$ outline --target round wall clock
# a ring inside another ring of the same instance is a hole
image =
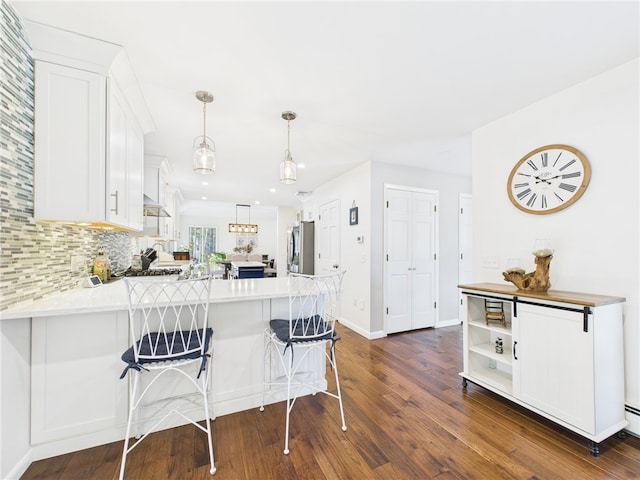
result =
[[[507,182],[507,192],[512,203],[519,209],[528,213],[537,214],[548,214],[564,209],[580,198],[588,186],[591,175],[591,170],[588,160],[580,151],[570,146],[558,144],[554,144],[538,148],[528,153],[513,167]]]

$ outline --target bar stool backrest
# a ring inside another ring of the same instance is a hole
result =
[[[211,279],[205,276],[196,279],[180,280],[168,280],[155,278],[135,279],[125,278],[129,299],[130,326],[132,338],[137,339],[133,346],[136,364],[162,360],[182,359],[202,357],[205,353],[209,314],[209,295]]]
[[[309,276],[310,275],[290,274],[290,289],[289,306],[290,310],[289,337],[293,342],[320,340],[327,340],[333,337],[335,328],[335,322],[339,319],[341,286],[344,272],[337,272],[332,274]]]

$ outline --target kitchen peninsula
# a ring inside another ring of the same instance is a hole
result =
[[[118,379],[125,365],[119,357],[131,344],[128,325],[128,303],[124,281],[117,281],[95,288],[81,288],[49,296],[41,300],[14,305],[1,313],[1,320],[31,322],[30,390],[31,416],[31,444],[34,460],[124,439],[128,402],[128,381]],[[215,415],[222,415],[258,407],[261,401],[264,364],[264,330],[270,318],[288,318],[288,277],[259,279],[213,280],[210,313],[214,331],[211,404]],[[319,362],[313,365],[317,382],[324,382],[324,362]],[[161,388],[179,391],[180,385],[168,384]],[[274,400],[285,399],[285,391]],[[178,425],[163,423],[163,428]]]

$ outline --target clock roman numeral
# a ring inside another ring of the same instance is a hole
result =
[[[531,189],[527,188],[527,189],[517,194],[517,196],[519,200],[523,200],[525,198],[531,193]]]
[[[542,165],[543,167],[547,167],[548,165],[548,152],[542,152],[541,155]]]
[[[520,188],[527,187],[529,185],[526,181],[525,183],[518,183],[513,185],[514,188]]]
[[[571,165],[576,162],[576,159],[573,159],[567,163],[563,166],[558,169],[561,171],[563,171],[564,170]]]
[[[581,176],[581,172],[574,172],[572,173],[565,174],[560,177],[564,179],[571,178],[579,177]]]
[[[537,198],[537,194],[533,193],[532,195],[527,202],[527,206],[530,207],[532,207],[534,204]]]
[[[559,188],[570,192],[574,192],[575,191],[577,187],[574,185],[572,185],[564,183],[560,183],[559,186]]]
[[[559,193],[554,192],[555,197],[561,202],[564,202],[564,199],[559,195],[557,194]]]
[[[543,193],[541,196],[541,207],[544,209],[548,208],[547,207],[547,200],[545,195]]]
[[[555,167],[555,166],[560,159],[561,156],[563,152],[561,151],[560,151],[556,159],[553,164],[553,167]]]
[[[527,163],[532,169],[537,171],[538,169],[533,160],[531,159],[527,161]]]

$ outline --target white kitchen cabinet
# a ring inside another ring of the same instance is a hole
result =
[[[167,180],[171,175],[171,169],[166,157],[154,155],[144,155],[144,196],[155,205],[160,206],[167,214],[172,215],[171,207],[168,203],[167,191],[169,191],[169,196],[172,201],[171,191],[168,189]],[[144,215],[144,226],[143,235],[160,239],[170,239],[170,233],[169,229],[170,225],[169,217],[163,216],[156,216],[157,209],[148,209],[155,214]]]
[[[123,47],[26,21],[35,61],[35,123],[34,214],[36,220],[60,222],[90,227],[124,230],[142,230],[143,201],[142,197],[144,133],[153,129]]]
[[[121,439],[126,424],[128,395],[128,382],[119,378],[124,366],[119,356],[129,347],[127,311],[125,311],[32,318],[31,387],[31,445],[43,451],[38,454],[40,458],[69,451],[69,445],[77,445],[78,449],[101,444]],[[56,442],[66,443],[65,449],[57,451]]]
[[[470,381],[501,395],[591,440],[590,450],[593,455],[599,454],[598,443],[628,426],[624,414],[624,375],[622,321],[622,305],[625,298],[552,291],[546,293],[524,292],[498,284],[460,285],[464,299],[463,370],[463,385]],[[487,298],[503,301],[507,321],[506,327],[492,323],[487,325],[484,315],[484,303]],[[496,353],[496,341],[499,337],[502,341],[503,353]]]
[[[109,127],[108,134],[109,144],[106,167],[107,171],[108,199],[107,219],[109,223],[126,227],[139,231],[143,229],[143,212],[142,205],[143,193],[144,141],[142,131],[115,80],[109,80]]]
[[[88,224],[95,226],[112,226],[127,230],[141,230],[142,216],[141,167],[143,163],[143,140],[141,130],[129,108],[116,82],[95,73],[42,61],[35,61],[35,155],[34,218],[41,220]]]

